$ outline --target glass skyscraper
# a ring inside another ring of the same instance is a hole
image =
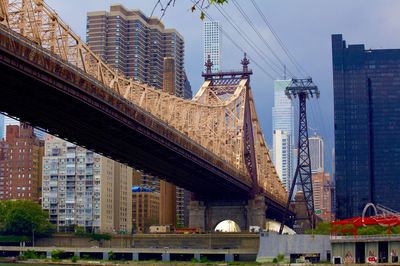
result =
[[[341,219],[360,215],[365,205],[370,202],[381,204],[395,210],[400,211],[399,175],[400,171],[400,76],[400,49],[393,49],[365,50],[364,45],[347,45],[341,35],[332,35],[333,75],[335,119],[335,174],[336,178],[337,218]]]
[[[274,83],[274,106],[272,110],[273,148],[273,161],[279,175],[286,188],[289,189],[290,187],[294,172],[293,147],[294,149],[294,109],[292,104],[292,100],[285,95],[285,88],[290,85],[291,80],[276,80]]]
[[[206,62],[209,55],[213,64],[212,69],[211,67],[212,72],[216,72],[220,70],[221,66],[221,38],[220,36],[221,30],[219,21],[205,21],[204,24],[203,38],[204,40],[204,47],[203,51],[204,55],[204,63]]]

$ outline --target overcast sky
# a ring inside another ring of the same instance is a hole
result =
[[[325,138],[326,169],[330,172],[332,165],[331,151],[334,146],[333,119],[333,98],[330,35],[336,33],[342,33],[348,44],[364,43],[367,48],[377,49],[388,48],[400,48],[400,0],[255,0],[281,39],[299,63],[313,79],[321,91],[321,97],[318,101],[312,100],[309,109],[309,125]],[[185,40],[185,67],[195,95],[202,82],[201,74],[203,62],[202,37],[202,22],[199,18],[199,13],[190,13],[191,0],[176,0],[175,6],[168,9],[163,19],[164,25],[168,28],[175,28],[182,34]],[[157,0],[120,0],[116,2],[107,0],[47,0],[46,2],[54,9],[73,30],[84,38],[86,34],[86,13],[90,11],[108,10],[111,3],[120,3],[129,9],[140,9],[148,16],[151,12]],[[254,72],[251,82],[255,98],[258,115],[268,143],[272,144],[272,131],[271,111],[273,104],[273,80],[254,64],[250,65]],[[297,77],[301,77],[277,44],[272,35],[249,0],[236,0],[251,19],[255,26],[278,56]],[[236,32],[229,23],[218,11],[215,7],[210,7],[207,11],[216,20],[220,21],[224,30],[244,50],[264,68],[278,79],[284,77],[273,73],[270,67],[260,59],[257,55]],[[272,56],[267,47],[238,12],[234,4],[231,1],[223,7],[257,46],[264,50],[267,55]],[[242,52],[233,45],[224,35],[222,41],[222,69],[229,69],[239,68]],[[162,12],[158,7],[153,15],[160,16]]]

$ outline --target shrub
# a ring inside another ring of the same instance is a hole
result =
[[[62,255],[66,252],[63,250],[55,249],[57,250],[53,250],[51,253],[52,259],[55,260],[60,260]]]
[[[72,262],[75,263],[78,261],[79,257],[77,256],[73,256],[71,259]]]
[[[94,234],[90,234],[91,241],[92,240],[96,241],[107,240],[111,240],[112,237],[111,234],[105,234],[107,233],[102,234],[98,233],[92,233]]]
[[[34,253],[36,252],[32,250],[28,250],[24,252],[21,257],[26,260],[29,259],[37,259],[38,257],[36,253]]]
[[[205,256],[201,256],[200,261],[202,263],[207,263],[208,261],[207,257]]]
[[[116,258],[116,256],[113,251],[109,251],[108,254],[109,261],[110,260],[115,260]]]

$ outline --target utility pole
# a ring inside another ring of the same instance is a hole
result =
[[[298,150],[297,165],[294,177],[291,185],[288,199],[284,214],[281,223],[279,233],[282,234],[285,223],[288,217],[287,216],[293,196],[294,190],[298,180],[302,188],[308,217],[310,223],[311,229],[314,229],[315,225],[313,194],[311,168],[309,148],[309,144],[307,123],[306,100],[310,97],[314,97],[319,98],[320,93],[317,86],[313,84],[311,77],[306,79],[293,79],[285,91],[286,96],[290,99],[299,97],[299,120],[298,143]]]

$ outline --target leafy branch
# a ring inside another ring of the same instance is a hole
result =
[[[228,2],[228,0],[192,0],[193,5],[192,5],[190,9],[192,13],[198,9],[199,9],[201,13],[200,14],[200,19],[203,20],[205,19],[205,14],[204,10],[209,8],[210,6],[215,4],[219,5],[223,5],[223,4]],[[171,6],[175,6],[175,4],[176,0],[167,0],[165,1],[161,0],[157,0],[152,11],[150,16],[153,16],[154,12],[158,7],[162,13],[160,19],[162,19],[166,13],[167,9]]]

